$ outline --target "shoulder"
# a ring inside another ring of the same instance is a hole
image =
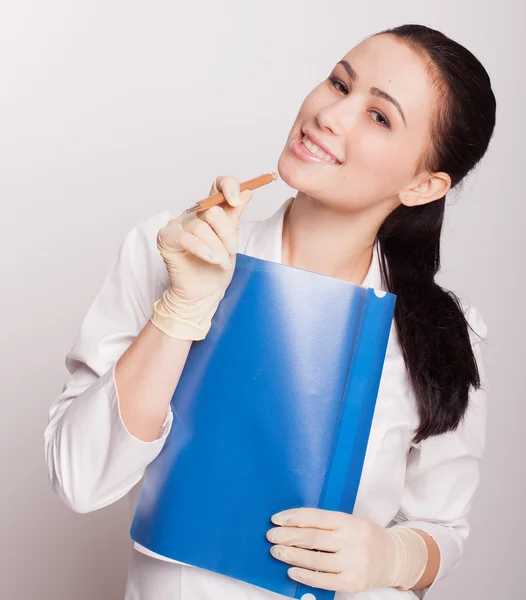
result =
[[[167,224],[169,220],[177,216],[177,215],[166,209],[149,216],[136,224],[128,233],[126,237],[137,246],[144,251],[159,254],[157,248],[157,234],[159,230]],[[262,225],[263,221],[245,219],[241,217],[238,230],[239,249],[241,253],[252,236],[258,229]]]
[[[165,209],[147,217],[134,225],[127,233],[121,245],[121,258],[125,268],[128,268],[139,285],[155,288],[154,294],[160,294],[168,284],[168,276],[162,257],[157,248],[157,235],[159,230],[165,226],[170,220],[179,215],[172,211]],[[238,230],[238,252],[244,253],[250,240],[260,225],[260,221],[250,220],[241,218]],[[161,286],[157,291],[156,286],[159,281]]]
[[[175,216],[167,209],[165,209],[149,216],[135,224],[130,233],[133,232],[137,240],[142,240],[143,242],[147,240],[151,243],[152,238],[155,242],[156,247],[157,234],[159,230],[167,224],[169,220]]]
[[[169,220],[177,216],[177,215],[166,209],[149,216],[136,224],[127,234],[123,243],[128,245],[135,254],[141,254],[144,256],[154,256],[156,261],[159,265],[163,264],[162,258],[157,248],[157,236],[158,232],[162,227],[166,226]],[[245,219],[241,217],[238,230],[238,240],[239,252],[244,252],[248,243],[251,238],[261,225],[262,221],[252,220]]]
[[[122,244],[128,251],[132,255],[137,258],[141,257],[151,263],[152,261],[159,264],[163,263],[162,258],[157,248],[157,235],[159,230],[166,225],[173,216],[168,210],[163,210],[147,217],[137,223],[128,231]]]
[[[168,223],[170,219],[174,218],[179,215],[167,209],[165,209],[151,215],[137,223],[128,232],[125,239],[145,250],[152,252],[153,248],[158,255],[156,244],[158,231]],[[242,216],[239,224],[238,233],[240,251],[245,247],[251,237],[264,223],[264,221],[246,219]]]
[[[132,280],[145,306],[149,306],[161,293],[159,282],[163,277],[164,267],[164,262],[157,248],[157,235],[159,230],[166,225],[173,216],[168,210],[163,210],[149,216],[138,222],[128,230],[121,243],[117,260],[117,267],[120,281],[124,284],[127,278]]]
[[[487,339],[488,335],[488,329],[486,323],[478,309],[477,309],[470,304],[464,303],[460,303],[469,327],[469,332],[472,343],[476,343]]]

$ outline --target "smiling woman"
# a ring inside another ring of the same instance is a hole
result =
[[[475,166],[486,151],[494,129],[496,104],[488,75],[478,60],[465,48],[438,32],[425,27],[407,25],[367,38],[337,63],[331,74],[308,95],[300,109],[279,162],[280,175],[291,187],[300,190],[284,226],[286,244],[294,245],[295,257],[302,253],[298,223],[315,222],[314,213],[348,215],[330,226],[334,241],[326,248],[336,259],[328,262],[319,238],[315,252],[333,270],[335,264],[349,279],[362,283],[376,241],[382,252],[383,281],[388,290],[398,295],[395,318],[404,357],[419,404],[420,424],[415,441],[456,429],[467,408],[469,388],[480,384],[477,366],[471,348],[467,321],[454,295],[441,289],[433,280],[440,267],[440,238],[447,192]],[[357,247],[367,250],[352,264]],[[309,163],[323,164],[324,170],[310,168]],[[436,351],[428,351],[431,338]],[[342,235],[334,236],[336,226]]]
[[[483,447],[485,403],[470,392],[481,388],[480,355],[471,344],[470,323],[457,297],[434,282],[440,266],[440,240],[447,192],[467,175],[485,154],[494,130],[496,103],[487,71],[470,51],[437,31],[419,25],[405,25],[371,36],[353,48],[303,101],[279,161],[279,173],[285,181],[299,192],[288,210],[283,228],[283,261],[362,284],[377,251],[383,286],[398,296],[395,311],[396,331],[419,421],[413,432],[413,449],[422,455],[427,438],[446,439],[448,432],[458,432],[474,405],[479,418],[471,423],[475,430],[470,435],[479,440],[472,451],[447,459],[449,450],[428,459],[440,467],[416,478],[418,492],[411,488],[411,453],[406,469],[407,495],[418,493],[421,506],[412,499],[412,509],[427,514],[443,502],[457,503],[445,484],[433,488],[444,476],[465,484],[454,486],[468,505],[478,479],[477,460]],[[451,548],[464,542],[452,524],[468,514],[465,503],[448,528],[445,507],[432,518],[445,524],[441,532],[403,517],[408,510],[401,504],[398,519],[406,528],[392,555],[386,556],[386,549],[392,547],[387,534],[402,534],[399,528],[381,530],[375,523],[341,514],[336,528],[329,525],[338,519],[330,514],[311,515],[308,509],[281,514],[295,516],[294,527],[269,530],[269,540],[283,544],[273,550],[274,556],[294,566],[288,575],[308,585],[357,593],[376,587],[398,587],[424,590],[446,572],[444,566],[457,554]],[[300,548],[330,549],[332,554],[322,557]],[[457,467],[461,458],[469,467],[462,475]],[[403,565],[393,579],[388,567]],[[478,333],[485,334],[485,326],[479,318]],[[441,442],[430,442],[437,449]],[[415,535],[405,535],[410,528]]]
[[[118,258],[86,316],[66,362],[71,374],[60,396],[52,403],[46,435],[46,457],[51,481],[58,494],[78,512],[89,512],[112,503],[134,489],[131,499],[136,504],[139,483],[170,435],[181,436],[181,430],[173,427],[170,405],[192,343],[205,338],[235,270],[236,251],[397,294],[395,325],[391,332],[354,514],[290,506],[269,517],[276,526],[267,532],[271,555],[291,566],[288,576],[313,587],[337,591],[336,600],[415,600],[458,565],[469,530],[467,517],[479,479],[479,463],[484,447],[486,396],[481,386],[481,341],[486,327],[475,309],[466,310],[453,294],[436,285],[435,278],[440,266],[440,239],[447,192],[466,176],[486,152],[495,126],[495,100],[486,70],[470,51],[436,30],[417,25],[405,25],[367,38],[349,51],[303,101],[278,161],[280,177],[298,192],[267,220],[249,223],[240,219],[250,197],[233,177],[217,177],[210,193],[223,192],[228,203],[194,214],[175,217],[167,210],[136,226],[124,240]],[[270,600],[279,596],[265,589],[154,554],[135,546],[126,591],[126,600],[188,600],[210,597],[219,600]],[[174,443],[185,445],[184,435]]]
[[[304,101],[289,135],[288,142],[291,150],[298,150],[304,134],[314,144],[336,159],[338,168],[323,173],[300,167],[301,163],[292,161],[290,153],[284,151],[279,162],[282,177],[295,188],[323,199],[335,208],[348,211],[366,208],[381,204],[380,214],[385,217],[398,203],[400,190],[412,182],[414,187],[428,185],[427,196],[435,192],[445,195],[450,185],[450,179],[446,173],[435,173],[432,178],[425,178],[425,173],[419,171],[419,164],[431,142],[431,123],[435,107],[441,95],[435,93],[434,79],[430,76],[431,63],[424,53],[415,51],[415,47],[399,35],[377,35],[369,38],[351,50],[334,68],[327,79],[314,88]]]

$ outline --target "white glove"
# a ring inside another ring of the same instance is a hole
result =
[[[151,321],[156,327],[171,337],[183,340],[203,340],[210,329],[212,318],[232,279],[235,267],[240,216],[253,194],[249,189],[240,193],[239,182],[232,177],[219,176],[213,183],[209,196],[222,190],[228,203],[212,207],[200,213],[182,213],[179,217],[172,219],[158,232],[157,246],[165,262],[169,277],[169,285],[160,299],[154,303]]]
[[[371,521],[342,512],[310,508],[295,508],[272,515],[271,522],[282,526],[270,529],[267,533],[267,540],[280,546],[272,546],[270,550],[273,556],[282,561],[301,568],[288,569],[288,575],[295,580],[313,587],[356,594],[378,587],[396,587],[402,590],[411,589],[421,578],[427,566],[428,554],[426,542],[417,532],[409,528],[400,526],[385,528]]]

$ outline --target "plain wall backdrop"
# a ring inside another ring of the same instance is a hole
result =
[[[376,2],[290,0],[192,2],[117,0],[74,2],[63,0],[4,0],[0,5],[0,135],[1,403],[0,438],[2,458],[0,598],[8,600],[113,600],[122,598],[130,546],[128,531],[130,516],[127,499],[94,513],[79,516],[60,503],[51,490],[44,463],[43,438],[50,401],[60,393],[67,374],[64,363],[79,326],[127,232],[137,222],[167,207],[180,211],[207,194],[214,177],[228,173],[242,181],[273,170],[302,100],[352,46],[371,33],[410,21],[435,27],[468,47],[482,61],[491,76],[498,103],[497,128],[488,154],[459,194],[450,198],[444,240],[441,282],[479,309],[490,330],[485,354],[490,390],[488,436],[481,483],[472,512],[472,531],[461,566],[429,598],[488,600],[525,597],[525,494],[526,414],[522,384],[525,330],[523,224],[526,218],[523,189],[525,120],[524,103],[525,7],[524,0],[474,1],[463,0]],[[281,181],[257,191],[243,218],[263,219],[276,210],[292,191]]]

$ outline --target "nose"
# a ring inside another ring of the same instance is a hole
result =
[[[319,110],[315,119],[318,126],[321,130],[325,130],[335,135],[339,135],[343,133],[344,126],[339,113],[337,105],[330,105],[332,106],[327,106]]]

